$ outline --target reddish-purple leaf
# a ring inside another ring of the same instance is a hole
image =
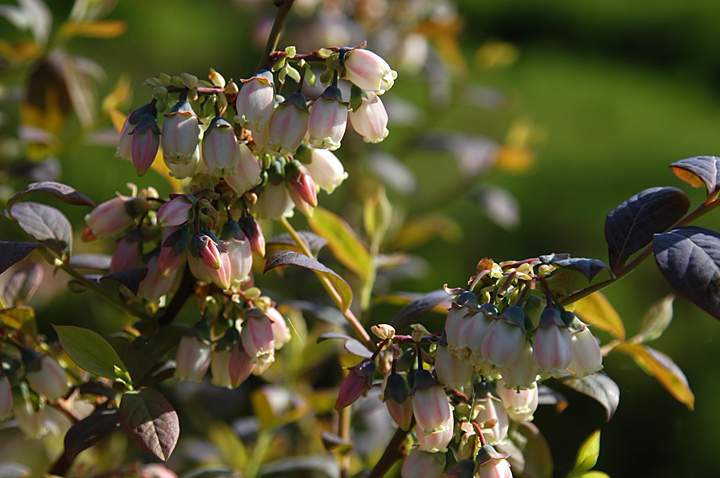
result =
[[[13,209],[13,218],[19,224],[24,231],[36,240],[44,244],[60,255],[64,256],[70,254],[72,247],[72,228],[68,219],[58,209],[42,204],[30,202],[24,202],[16,205]]]
[[[598,401],[606,410],[606,414],[608,422],[612,418],[619,404],[620,394],[619,388],[615,382],[607,376],[601,373],[596,373],[582,378],[570,378],[560,379],[563,384]]]
[[[162,460],[167,461],[175,448],[180,433],[178,416],[170,403],[156,390],[149,388],[143,388],[138,391],[128,391],[123,394],[120,406],[121,425],[129,437],[145,450],[153,454]]]
[[[140,268],[135,268],[106,275],[101,277],[101,281],[111,280],[120,283],[126,287],[134,294],[136,294],[140,283],[147,275],[148,269],[144,267]]]
[[[630,256],[650,243],[655,233],[664,232],[684,216],[690,206],[690,201],[682,190],[670,187],[657,187],[645,190],[627,200],[608,214],[605,224],[605,237],[608,244],[608,251],[611,270],[616,271],[622,266]]]
[[[343,278],[331,269],[316,260],[305,255],[292,251],[284,250],[275,253],[269,257],[265,265],[264,273],[277,267],[289,265],[294,265],[309,269],[321,274],[331,281],[332,284],[339,294],[341,298],[343,310],[347,310],[351,305],[353,296],[351,288]]]
[[[22,260],[40,244],[32,242],[22,242],[0,241],[0,273],[4,272],[13,265]]]
[[[700,187],[705,186],[707,191],[707,195],[710,196],[720,192],[720,158],[713,156],[699,156],[681,160],[671,164],[670,166],[675,174],[681,179],[695,187]]]
[[[307,245],[315,256],[329,242],[324,238],[310,231],[298,231],[298,234]],[[298,248],[298,245],[289,233],[284,233],[272,238],[271,240],[267,241],[267,246],[278,245],[289,246],[293,248]]]
[[[663,234],[656,234],[654,238],[654,249],[656,261],[661,271],[668,281],[681,296],[692,302],[715,318],[720,320],[720,233],[707,229],[695,226],[688,226],[675,229]]]
[[[52,195],[71,205],[84,205],[94,207],[95,203],[90,199],[69,186],[58,182],[50,181],[43,181],[29,184],[26,188],[14,194],[7,202],[6,207],[8,211],[8,215],[13,218],[11,209],[16,202],[24,196],[33,192],[44,192]]]
[[[14,269],[11,276],[6,283],[2,294],[6,304],[14,307],[24,305],[33,296],[43,279],[44,273],[43,267],[39,264],[31,262],[24,262]]]
[[[76,423],[68,430],[65,436],[64,441],[65,454],[69,462],[72,462],[80,452],[100,442],[116,429],[120,424],[120,411],[116,408],[97,411]]]
[[[553,264],[558,267],[574,270],[581,273],[591,282],[595,276],[603,270],[609,268],[605,263],[597,259],[585,258],[568,258],[562,260],[554,261]]]
[[[394,317],[390,324],[398,331],[403,329],[416,321],[420,317],[431,310],[439,304],[447,300],[451,297],[444,289],[439,289],[423,295],[406,306]]]

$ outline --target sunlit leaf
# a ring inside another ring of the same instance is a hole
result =
[[[670,357],[648,346],[640,344],[636,344],[624,342],[615,347],[613,351],[621,352],[631,356],[635,360],[636,364],[648,374],[653,376],[679,401],[687,406],[691,411],[694,407],[694,395],[689,387],[686,377],[680,368],[674,363]]]
[[[61,344],[73,361],[81,368],[96,375],[110,379],[117,379],[115,369],[118,368],[127,374],[127,368],[111,345],[99,334],[89,329],[73,326],[54,326]]]
[[[601,292],[596,292],[576,302],[575,313],[585,322],[591,324],[599,329],[607,331],[616,338],[622,340],[625,338],[626,334],[622,320],[612,305]]]
[[[720,184],[720,158],[713,156],[698,156],[681,160],[671,164],[670,166],[675,174],[681,179],[695,187],[706,187],[708,197],[713,197],[719,192]]]
[[[572,477],[576,478],[591,470],[596,464],[599,456],[600,448],[600,430],[597,430],[584,441],[580,448],[576,457],[575,464],[573,470],[568,474],[568,478]]]
[[[175,448],[180,432],[178,416],[170,403],[156,390],[149,388],[143,388],[138,391],[128,391],[123,394],[120,406],[121,421],[123,428],[130,438],[145,450],[162,460],[167,461]]]
[[[632,341],[643,342],[648,342],[659,338],[671,323],[673,316],[673,303],[675,296],[669,295],[651,307],[646,314],[644,318],[641,330],[637,335],[632,338]]]
[[[407,220],[398,234],[393,244],[394,247],[404,250],[413,249],[422,245],[434,238],[439,237],[449,243],[456,243],[462,238],[462,228],[458,222],[446,215],[433,213],[429,213],[413,217]]]
[[[334,332],[327,332],[329,333],[324,333],[318,337],[317,342],[318,344],[330,339],[338,339],[343,340],[343,346],[349,353],[367,358],[373,357],[373,352],[371,351],[356,339],[345,334]]]
[[[127,105],[130,101],[132,96],[131,77],[127,74],[122,74],[119,78],[112,92],[111,92],[102,100],[102,110],[108,114],[117,116],[117,114],[123,115],[118,110]],[[116,127],[115,122],[116,118],[112,118],[113,126]],[[124,121],[124,120],[124,116],[120,123],[120,130]]]
[[[116,408],[111,408],[97,411],[84,418],[72,426],[67,432],[64,439],[64,444],[65,454],[69,462],[72,462],[79,453],[88,448],[100,442],[112,433],[120,424],[120,411]]]
[[[321,207],[316,207],[312,217],[307,219],[312,231],[328,240],[328,246],[335,256],[343,265],[357,274],[362,278],[366,278],[371,266],[371,257],[366,247],[347,222],[335,214]]]
[[[22,242],[0,241],[0,273],[4,272],[13,265],[21,261],[40,244],[32,242]]]
[[[598,401],[606,410],[606,416],[608,421],[611,419],[618,407],[620,398],[620,390],[616,383],[606,375],[600,373],[596,373],[582,378],[564,378],[560,381],[565,385]]]
[[[72,230],[70,222],[58,209],[42,204],[30,202],[23,202],[15,205],[13,209],[13,218],[20,226],[24,231],[36,240],[44,244],[61,256],[65,256],[70,254],[72,249]]]
[[[94,38],[113,38],[124,34],[127,30],[127,25],[124,21],[118,20],[97,20],[93,21],[83,21],[79,22],[73,21],[68,21],[62,24],[60,31],[61,35],[67,38],[77,37],[75,36]]]
[[[28,306],[22,306],[0,310],[0,322],[6,326],[18,330],[22,331],[30,337],[35,337],[37,334],[37,327],[34,309]]]

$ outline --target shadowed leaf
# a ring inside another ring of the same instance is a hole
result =
[[[612,418],[619,404],[620,394],[619,388],[615,382],[606,375],[600,373],[596,373],[583,378],[566,378],[559,380],[565,385],[598,401],[606,410],[606,416],[608,421]]]
[[[605,224],[605,238],[608,245],[609,264],[612,270],[616,271],[625,264],[628,258],[651,242],[654,234],[665,231],[683,217],[690,207],[690,201],[682,190],[670,187],[658,187],[645,190],[627,200],[608,214]]]
[[[326,239],[310,231],[297,231],[298,235],[305,241],[314,255],[317,255],[322,248],[329,242]],[[284,233],[274,237],[266,243],[268,249],[272,254],[272,246],[276,245],[281,246],[290,246],[291,249],[297,252],[301,252],[296,242],[289,233]],[[282,249],[289,249],[286,247],[282,247]]]
[[[135,381],[140,381],[155,365],[167,352],[177,345],[182,337],[188,329],[188,326],[181,324],[170,324],[159,329],[157,334],[153,337],[149,337],[142,335],[134,339],[125,352],[123,359],[131,375]]]
[[[71,205],[82,205],[94,207],[95,203],[90,199],[69,186],[58,182],[50,181],[44,181],[30,184],[22,190],[14,194],[8,201],[6,206],[9,215],[12,219],[12,213],[11,209],[16,202],[24,196],[33,192],[44,192],[52,195]]]
[[[654,243],[655,258],[659,268],[667,280],[680,295],[692,302],[715,318],[720,320],[720,233],[707,229],[695,226],[677,228],[664,234],[655,234]]]
[[[39,287],[44,277],[44,270],[42,265],[30,262],[26,262],[21,264],[12,271],[12,275],[8,279],[2,292],[2,296],[8,306],[20,306],[26,303],[32,297]]]
[[[608,332],[618,339],[623,340],[626,334],[622,320],[606,297],[600,292],[596,292],[576,302],[575,313],[585,322],[592,325],[597,328]]]
[[[371,268],[371,258],[368,250],[346,221],[333,213],[318,206],[314,211],[313,216],[308,219],[308,223],[315,233],[328,240],[328,246],[337,260],[364,279],[368,274]]]
[[[120,413],[118,408],[99,410],[73,425],[67,432],[64,439],[65,454],[69,462],[72,462],[79,453],[88,448],[100,442],[116,429],[120,424]]]
[[[39,243],[27,242],[0,241],[0,273],[4,272],[13,265],[21,261],[40,244]]]
[[[153,454],[162,460],[167,461],[175,448],[179,435],[179,422],[177,414],[169,402],[156,390],[149,388],[143,388],[138,391],[128,391],[123,394],[120,406],[121,421],[123,428],[130,438],[145,450]]]
[[[117,379],[115,371],[116,367],[127,373],[127,369],[111,345],[99,334],[89,329],[73,326],[54,326],[61,344],[73,361],[84,370],[99,376],[111,379]]]
[[[515,437],[517,453],[513,453],[508,459],[512,467],[513,475],[518,478],[544,478],[552,476],[553,466],[553,461],[549,446],[539,429],[531,422],[525,421],[518,424]],[[498,445],[496,449],[502,453],[510,453],[504,449],[504,445]]]
[[[69,221],[64,214],[55,208],[42,204],[30,202],[24,202],[15,205],[13,209],[13,218],[20,226],[24,231],[36,240],[44,244],[61,256],[69,255],[72,249],[72,229]]]
[[[591,282],[595,276],[603,270],[609,268],[605,263],[597,259],[585,258],[574,258],[569,257],[552,261],[552,264],[558,267],[574,270],[581,273]]]
[[[420,317],[430,311],[439,304],[447,300],[451,297],[444,289],[439,289],[425,294],[412,302],[402,309],[393,319],[390,323],[398,332],[416,321]]]
[[[695,187],[700,187],[705,186],[707,191],[707,196],[712,196],[720,192],[720,158],[713,156],[698,156],[678,161],[670,165],[673,171],[679,178]]]
[[[100,280],[103,281],[109,280],[117,282],[125,286],[134,294],[136,294],[140,283],[147,275],[148,269],[144,267],[140,268],[136,268],[118,272],[102,276]]]

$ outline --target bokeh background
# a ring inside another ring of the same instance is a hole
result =
[[[407,107],[390,120],[391,137],[378,149],[392,154],[415,178],[415,188],[404,198],[389,185],[389,195],[410,215],[414,205],[433,199],[432,211],[439,214],[437,236],[410,251],[417,260],[411,274],[393,282],[396,289],[418,292],[465,284],[479,258],[521,259],[557,251],[605,260],[607,253],[603,235],[605,214],[634,194],[653,186],[677,186],[687,191],[696,206],[704,199],[704,190],[693,190],[674,176],[667,165],[686,157],[717,154],[720,150],[720,5],[702,0],[581,2],[569,0],[458,0],[456,42],[434,44],[437,49],[462,53],[462,59],[445,67],[454,74],[450,87],[456,95],[440,108],[434,108],[428,91],[447,87],[447,78],[402,72],[388,97]],[[675,319],[665,335],[650,345],[670,355],[685,373],[696,398],[694,412],[677,402],[651,377],[639,370],[628,356],[608,356],[605,370],[621,387],[621,404],[614,418],[606,424],[602,407],[558,385],[571,404],[559,415],[551,406],[537,412],[536,422],[551,444],[558,476],[570,469],[579,443],[595,429],[602,428],[602,446],[597,468],[614,477],[716,476],[719,466],[720,416],[717,412],[720,324],[682,299],[675,300]],[[110,92],[120,75],[129,75],[134,93],[132,109],[148,101],[151,91],[141,83],[157,73],[206,75],[211,66],[229,78],[240,79],[252,74],[260,51],[255,41],[268,26],[256,22],[271,0],[249,2],[225,0],[121,0],[108,18],[127,21],[127,33],[114,39],[73,39],[67,49],[97,61],[106,71],[99,88],[101,96]],[[533,163],[515,172],[500,167],[472,182],[463,181],[455,158],[445,150],[415,147],[426,133],[446,131],[480,136],[505,144],[509,130],[521,136]],[[100,145],[83,145],[62,157],[62,180],[99,202],[109,198],[127,182],[162,188],[162,180],[152,172],[138,180],[130,165],[113,157],[113,149]],[[672,292],[651,260],[621,282],[605,290],[631,333],[637,331],[647,308]],[[65,296],[37,306],[38,316],[54,323],[71,323],[91,309],[112,315],[112,309],[75,296]],[[519,203],[518,222],[513,221],[513,201],[508,201],[505,227],[488,218],[477,200],[491,187],[502,187]],[[342,209],[349,194],[341,189],[331,197],[321,196],[321,203],[352,218],[355,212]],[[399,308],[380,305],[368,320],[386,323]],[[48,1],[57,19],[66,17],[72,4],[69,0]],[[720,230],[720,215],[712,214],[696,224]],[[0,19],[0,35],[15,35],[8,24]],[[68,211],[72,221],[79,225],[83,213]],[[384,47],[377,37],[367,47],[380,51]]]

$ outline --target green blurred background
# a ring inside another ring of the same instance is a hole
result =
[[[454,243],[437,238],[413,251],[427,262],[427,274],[397,283],[398,288],[417,292],[464,284],[479,259],[486,256],[499,260],[518,259],[554,252],[605,259],[604,218],[611,209],[645,188],[674,185],[687,191],[696,206],[704,199],[704,190],[692,190],[673,175],[668,165],[675,160],[720,152],[720,28],[720,4],[703,0],[670,1],[458,0],[464,25],[459,42],[469,62],[467,81],[496,89],[508,97],[508,107],[492,114],[467,107],[462,97],[436,119],[436,126],[502,139],[508,124],[518,116],[531,121],[539,137],[535,167],[523,174],[493,173],[482,180],[508,189],[521,204],[521,223],[509,231],[488,220],[467,193],[436,208],[463,223],[463,237]],[[559,476],[571,467],[578,444],[595,429],[602,427],[602,448],[597,468],[615,477],[715,476],[720,466],[720,416],[714,408],[720,391],[714,367],[720,354],[720,324],[682,299],[675,301],[675,320],[663,337],[650,345],[670,355],[686,374],[696,399],[694,412],[674,400],[654,379],[641,372],[626,355],[606,358],[606,371],[621,387],[621,404],[614,418],[606,425],[602,408],[590,400],[559,387],[571,404],[561,415],[548,407],[538,412],[535,420],[550,442]],[[150,92],[141,82],[160,72],[175,74],[188,71],[202,78],[211,67],[236,80],[251,75],[259,53],[251,44],[255,7],[228,0],[121,0],[109,18],[127,21],[128,33],[111,40],[73,40],[70,50],[98,61],[106,69],[107,81],[100,86],[101,93],[109,92],[120,74],[130,74],[135,93],[132,108],[147,101]],[[140,179],[106,147],[86,146],[63,158],[63,180],[99,202],[107,199],[129,180],[143,187],[162,183],[153,172]],[[604,291],[625,321],[629,335],[637,331],[647,308],[672,292],[651,260],[619,284]],[[457,174],[449,155],[398,148],[412,129],[392,126],[387,145],[418,177],[418,199],[438,188],[438,174]],[[510,43],[520,54],[509,68],[480,69],[472,59],[477,49],[490,40]],[[419,77],[401,74],[391,94],[416,102]],[[69,298],[63,303],[64,317],[72,317],[88,306],[80,298]],[[72,1],[52,0],[50,6],[60,19],[67,15]],[[719,230],[720,218],[717,213],[696,224]],[[344,192],[322,200],[339,209]],[[377,308],[379,314],[393,314],[397,309]],[[390,316],[373,316],[373,322],[389,321]],[[38,309],[39,316],[52,315],[51,309]],[[81,221],[80,211],[70,220]]]

